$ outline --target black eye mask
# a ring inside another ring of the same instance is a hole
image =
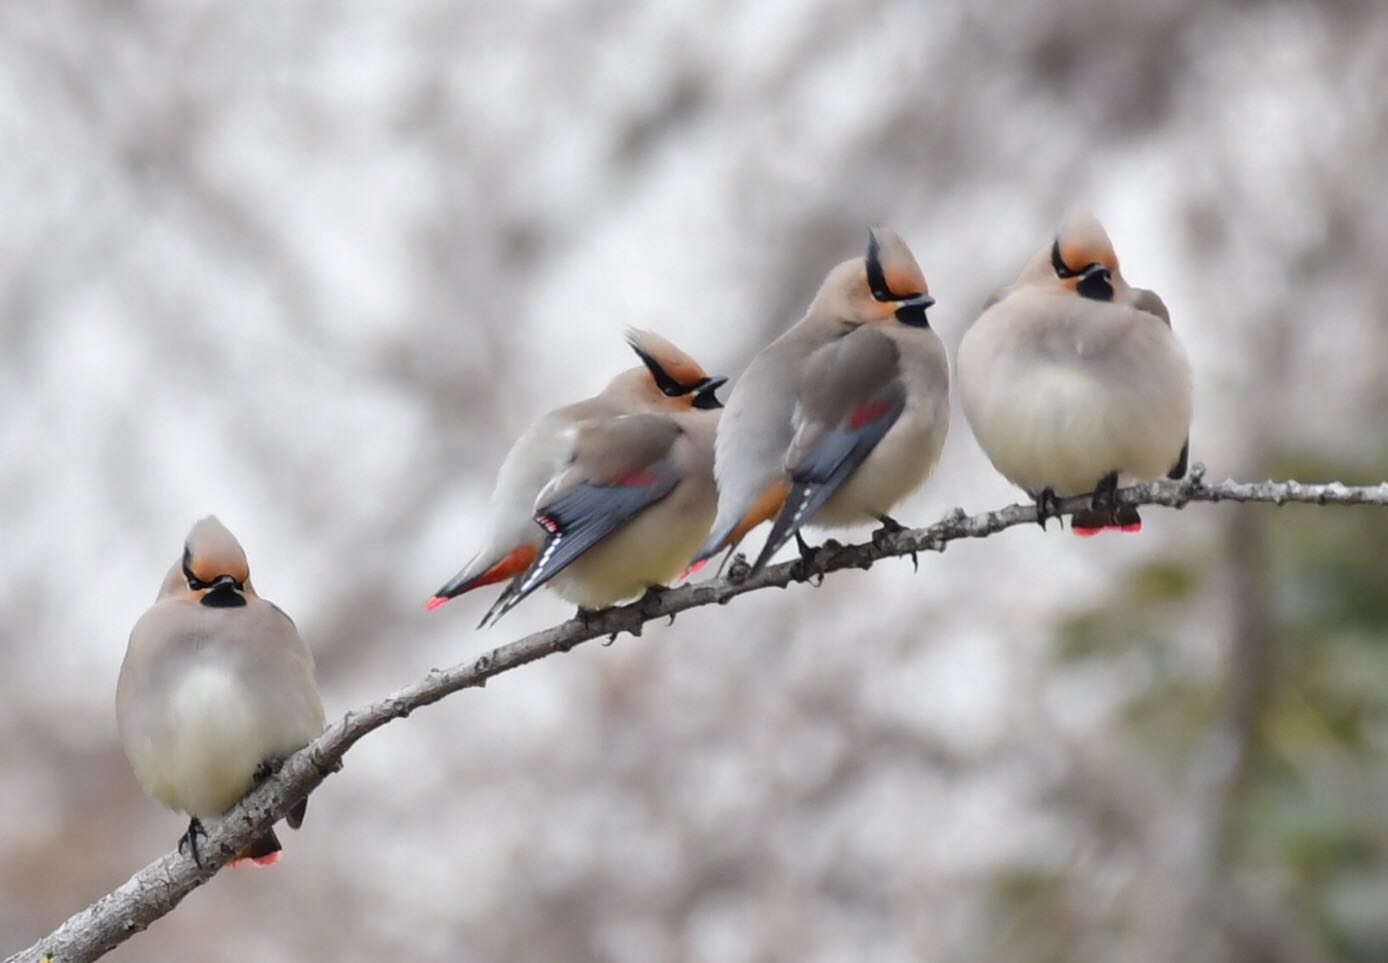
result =
[[[712,393],[727,382],[727,377],[706,377],[691,385],[682,384],[671,376],[652,355],[642,349],[636,342],[628,340],[628,344],[646,366],[659,389],[668,397],[679,397],[693,392],[696,396],[693,403],[696,408],[718,408],[723,406]]]
[[[869,288],[875,300],[886,303],[899,303],[894,316],[903,324],[914,327],[929,327],[926,309],[935,303],[931,296],[919,292],[903,293],[893,292],[887,283],[880,259],[880,248],[875,234],[869,231],[869,242],[865,262],[866,272]]]

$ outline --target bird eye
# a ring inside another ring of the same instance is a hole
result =
[[[885,273],[880,258],[879,244],[875,233],[869,231],[869,242],[865,262],[866,274],[869,288],[874,299],[880,302],[888,302],[896,299],[886,280]]]

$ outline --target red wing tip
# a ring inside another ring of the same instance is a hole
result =
[[[1115,526],[1117,530],[1128,533],[1134,533],[1142,531],[1142,525],[1141,520],[1137,522]]]
[[[260,857],[239,857],[230,861],[226,866],[233,867],[248,864],[259,867],[269,867],[279,862],[282,857],[282,851],[277,851]]]
[[[1105,529],[1102,527],[1092,528],[1076,526],[1072,524],[1071,529],[1074,535],[1086,538],[1095,536]]]
[[[698,572],[706,566],[708,559],[704,558],[696,561],[687,566],[681,574],[679,578],[685,579]]]
[[[449,601],[448,597],[435,595],[426,601],[424,606],[427,611],[432,611]]]

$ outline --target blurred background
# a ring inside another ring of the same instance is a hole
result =
[[[633,360],[620,338],[624,325],[650,326],[730,376],[798,316],[831,265],[862,252],[867,224],[891,223],[912,245],[939,301],[931,319],[952,351],[988,294],[1049,238],[1064,207],[1081,201],[1105,219],[1129,280],[1162,293],[1195,366],[1193,453],[1214,478],[1388,479],[1388,9],[1380,2],[903,0],[653,3],[632,0],[251,4],[65,1],[0,6],[0,951],[24,947],[173,845],[185,822],[142,795],[117,746],[112,694],[127,635],[197,517],[215,511],[248,547],[257,588],[294,615],[314,652],[330,715],[571,614],[567,604],[542,593],[486,634],[472,628],[491,599],[473,596],[427,615],[421,602],[470,555],[496,467],[514,436],[542,411],[594,391]],[[1388,954],[1388,512],[1223,505],[1150,512],[1143,535],[1085,540],[1027,527],[921,559],[751,597],[513,672],[370,736],[322,788],[275,870],[224,872],[110,960],[573,961],[1371,961]],[[895,515],[914,525],[1020,498],[987,464],[959,413],[936,478]]]

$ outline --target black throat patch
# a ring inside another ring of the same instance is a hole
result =
[[[215,587],[201,598],[200,604],[210,607],[219,608],[241,607],[247,604],[244,596],[232,585],[224,583]]]

